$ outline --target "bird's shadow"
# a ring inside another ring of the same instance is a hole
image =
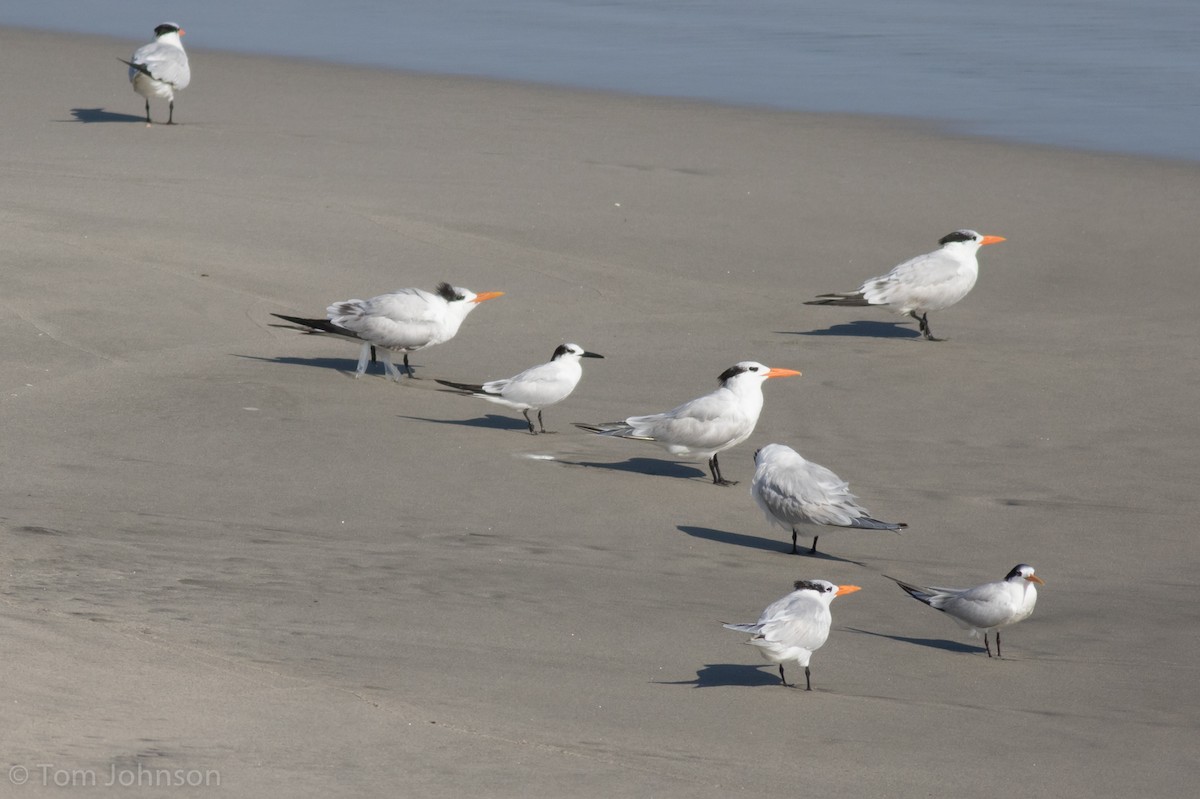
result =
[[[983,651],[983,647],[960,642],[941,639],[919,638],[887,634],[851,627],[843,627],[845,631],[890,639],[896,641],[946,651],[964,653],[975,653]]]
[[[486,414],[486,416],[469,419],[439,419],[427,417],[398,415],[398,418],[441,424],[455,425],[468,427],[507,430],[518,430],[528,433],[528,426],[523,419],[493,414]]]
[[[894,338],[917,339],[921,337],[920,332],[909,327],[907,323],[898,321],[886,322],[866,320],[857,320],[846,323],[836,324],[826,328],[806,331],[776,331],[777,333],[787,335],[885,338]]]
[[[707,472],[677,462],[643,457],[634,457],[621,462],[607,463],[584,461],[572,461],[560,459],[560,462],[570,466],[589,468],[595,468],[642,474],[652,476],[669,477],[683,479],[708,478]]]
[[[688,685],[698,688],[744,686],[781,685],[778,673],[768,664],[755,665],[721,663],[717,664],[707,664],[698,670],[694,680],[656,681],[658,685]]]
[[[694,537],[737,546],[791,555],[790,542],[696,526],[680,525],[676,528],[686,534]],[[850,559],[842,558],[819,551],[815,554],[811,553],[808,547],[802,546],[796,556],[806,558],[811,561],[819,560],[844,563],[851,563],[861,567],[867,564]]]
[[[145,116],[136,115],[106,111],[103,107],[96,108],[71,108],[70,112],[74,120],[81,123],[107,123],[117,122],[124,123],[145,123]]]
[[[296,365],[335,370],[354,376],[357,368],[357,359],[333,358],[267,357],[238,354],[234,357],[277,364],[290,365]],[[373,377],[377,376],[387,378],[386,372],[382,364],[368,365],[363,377]],[[402,365],[400,368],[403,374]]]

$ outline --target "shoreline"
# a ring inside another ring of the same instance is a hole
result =
[[[698,96],[659,94],[612,88],[540,81],[472,73],[439,72],[377,64],[340,61],[330,58],[279,53],[256,54],[243,50],[201,47],[193,49],[189,44],[187,52],[201,56],[208,55],[266,59],[284,62],[389,73],[404,77],[477,81],[484,84],[492,83],[521,87],[665,102],[678,102],[758,113],[773,113],[828,117],[833,119],[873,121],[902,128],[914,127],[936,136],[967,139],[1004,145],[1085,155],[1134,158],[1188,166],[1200,166],[1200,158],[1123,149],[1112,149],[1048,142],[1029,137],[969,132],[963,129],[973,124],[965,120],[872,112],[859,112],[794,108],[778,104],[728,101]],[[49,36],[79,37],[118,42],[131,49],[142,42],[126,37],[0,25],[0,29]]]

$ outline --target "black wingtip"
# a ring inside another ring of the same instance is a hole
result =
[[[435,382],[453,389],[457,391],[471,394],[484,393],[483,385],[466,384],[440,379],[435,379]]]

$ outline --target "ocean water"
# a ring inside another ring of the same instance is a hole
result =
[[[189,47],[290,56],[424,72],[471,75],[793,110],[864,113],[931,120],[956,133],[1059,146],[1200,161],[1200,3],[1196,0],[667,0],[263,0],[187,0],[151,4],[127,1],[11,0],[0,9],[0,25],[103,34],[149,41],[155,24],[169,19],[183,25]]]

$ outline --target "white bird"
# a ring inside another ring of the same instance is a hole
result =
[[[129,66],[128,77],[135,91],[145,99],[147,125],[151,125],[150,108],[150,98],[168,99],[169,115],[168,124],[173,124],[173,111],[175,92],[186,88],[190,81],[190,70],[187,56],[180,38],[185,32],[177,23],[165,22],[155,28],[156,40],[135,50],[130,60],[118,59]]]
[[[919,321],[921,333],[927,340],[938,341],[931,333],[927,317],[928,312],[943,310],[963,299],[976,283],[979,266],[976,254],[980,247],[1005,241],[1004,237],[989,235],[984,236],[973,230],[963,229],[949,234],[940,239],[941,248],[900,264],[885,275],[867,280],[856,291],[824,294],[804,304],[813,305],[863,306],[886,306]]]
[[[575,423],[577,427],[599,434],[655,442],[674,455],[698,455],[707,457],[714,484],[729,486],[737,483],[721,477],[717,454],[740,443],[750,436],[756,426],[763,404],[762,384],[766,379],[802,375],[798,370],[770,368],[758,362],[743,361],[724,371],[719,377],[720,387],[711,393],[692,400],[666,412],[628,418],[623,421],[598,424]]]
[[[967,589],[918,586],[890,577],[903,590],[917,600],[949,615],[959,626],[969,630],[972,638],[983,634],[988,656],[992,656],[987,634],[995,630],[996,644],[996,657],[1001,657],[1000,629],[1028,618],[1033,612],[1037,597],[1036,584],[1046,584],[1034,572],[1034,568],[1027,564],[1018,564],[1000,581],[991,582]]]
[[[827,641],[832,621],[830,605],[834,598],[861,590],[859,586],[849,585],[838,586],[824,580],[799,580],[794,583],[794,591],[769,605],[756,623],[723,624],[725,628],[753,635],[747,643],[759,647],[763,658],[778,664],[781,683],[787,686],[783,665],[785,661],[794,660],[805,669],[806,690],[811,690],[810,656]]]
[[[408,353],[448,341],[454,337],[466,316],[480,303],[504,295],[498,291],[476,294],[466,289],[443,282],[432,292],[417,288],[403,289],[366,300],[354,299],[334,303],[328,307],[326,319],[301,318],[277,314],[272,315],[299,326],[307,333],[337,336],[361,343],[360,355],[355,376],[359,378],[365,371],[368,361],[374,359],[376,347],[389,351],[389,357],[384,360],[385,369],[389,377],[399,382],[401,376],[394,362],[393,353],[403,353],[404,368],[410,377],[414,376],[408,361]]]
[[[798,526],[810,525],[816,532],[803,534],[814,538],[810,554],[816,554],[820,527],[833,527],[899,531],[907,527],[905,523],[888,523],[871,518],[866,510],[858,504],[847,483],[825,467],[807,460],[792,448],[782,444],[773,443],[760,448],[755,454],[756,470],[751,487],[751,493],[769,521],[792,531],[792,554],[797,554]]]
[[[530,368],[510,378],[493,380],[482,384],[466,384],[439,379],[435,382],[474,396],[521,411],[528,425],[530,434],[537,434],[529,414],[529,410],[536,410],[540,432],[548,433],[542,421],[542,410],[565,399],[573,392],[582,376],[581,358],[603,358],[604,356],[586,351],[577,344],[565,343],[556,348],[550,361]]]

